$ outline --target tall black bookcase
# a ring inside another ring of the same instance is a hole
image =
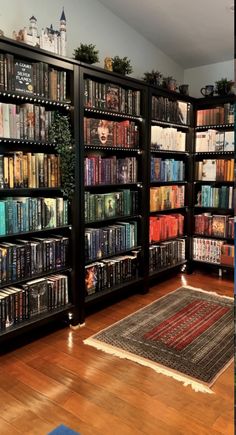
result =
[[[193,199],[194,203],[192,231],[193,235],[192,260],[193,266],[214,268],[218,269],[220,277],[223,272],[232,274],[234,269],[233,251],[234,247],[234,184],[235,165],[234,126],[235,96],[215,96],[217,97],[202,98],[195,101],[195,135],[193,159],[194,176],[193,181]]]
[[[191,269],[191,239],[192,193],[192,154],[194,121],[193,110],[193,99],[175,92],[171,92],[157,87],[149,87],[149,108],[148,171],[149,177],[147,191],[150,206],[148,219],[153,220],[150,224],[149,253],[149,276],[150,282],[169,271]],[[152,227],[155,234],[156,219],[163,222],[157,228],[157,237],[152,237]],[[175,202],[182,195],[182,204]],[[176,225],[179,219],[183,220],[181,224]],[[170,222],[174,219],[175,223]]]
[[[77,283],[79,290],[80,322],[83,322],[86,308],[108,298],[121,293],[128,295],[136,288],[143,292],[147,291],[148,266],[146,260],[148,253],[147,203],[146,198],[147,170],[147,89],[142,82],[128,78],[96,68],[84,65],[80,67],[79,96],[80,104],[79,123],[80,127],[79,142],[79,150],[80,170],[78,191],[80,200],[77,204],[76,214],[77,230],[76,228],[78,268],[77,273]],[[109,202],[116,207],[115,212],[107,210]],[[99,241],[89,238],[94,237],[97,231]],[[99,211],[96,207],[98,200],[101,205]],[[133,241],[131,234],[131,226],[135,236]],[[103,285],[99,288],[99,282],[102,278]],[[99,128],[101,133],[99,137]]]
[[[74,71],[78,68],[67,59],[2,37],[0,43],[0,86],[1,132],[0,143],[1,165],[1,187],[0,191],[1,213],[4,209],[5,215],[1,214],[1,219],[8,224],[5,228],[1,227],[0,245],[1,249],[1,281],[0,285],[1,305],[1,322],[0,341],[8,340],[19,334],[24,334],[36,327],[57,321],[71,321],[78,318],[78,309],[72,283],[72,259],[69,254],[72,250],[72,215],[68,200],[63,194],[60,183],[60,162],[56,149],[56,144],[50,142],[49,131],[55,112],[69,116],[73,125],[74,101]],[[59,276],[63,276],[56,285],[53,280],[58,280]],[[31,296],[34,292],[35,302],[33,302]],[[43,162],[39,163],[39,154]],[[28,290],[34,286],[34,290]]]

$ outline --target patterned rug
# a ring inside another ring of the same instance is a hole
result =
[[[210,388],[218,377],[232,362],[234,353],[234,319],[233,298],[226,297],[187,286],[178,289],[161,298],[149,305],[85,340],[84,343],[111,354],[137,362],[182,382],[186,385],[191,385],[194,390],[211,393]]]

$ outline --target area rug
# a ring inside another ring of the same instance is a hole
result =
[[[107,328],[85,340],[84,343],[113,355],[131,360],[154,369],[157,373],[162,373],[184,383],[185,387],[190,384],[195,391],[212,393],[211,387],[219,376],[232,362],[234,353],[234,317],[233,298],[231,298],[188,286],[184,286],[172,292]]]
[[[75,432],[75,431],[71,429],[66,426],[62,425],[59,426],[49,433],[47,434],[50,435],[80,435],[79,432]]]

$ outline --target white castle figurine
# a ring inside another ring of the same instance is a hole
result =
[[[38,36],[37,19],[33,16],[29,19],[30,23],[29,29],[25,28],[20,30],[17,35],[16,31],[13,32],[13,38],[17,40],[33,46],[37,46],[41,48],[60,55],[66,56],[66,19],[64,11],[64,8],[63,8],[60,20],[60,30],[54,30],[52,26],[42,29],[40,36],[39,34]]]

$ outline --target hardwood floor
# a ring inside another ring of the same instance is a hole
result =
[[[136,294],[87,317],[85,327],[75,331],[65,328],[51,333],[0,357],[0,394],[1,400],[0,435],[44,435],[63,423],[83,435],[138,435],[142,434],[153,435],[217,435],[224,434],[230,435],[234,433],[233,414],[234,385],[233,364],[219,377],[212,389],[214,394],[197,393],[173,379],[157,373],[150,369],[129,361],[117,358],[83,344],[83,340],[98,331],[182,285],[187,284],[233,297],[233,284],[231,280],[214,278],[208,274],[196,273],[190,275],[181,275],[159,283],[145,295]]]

